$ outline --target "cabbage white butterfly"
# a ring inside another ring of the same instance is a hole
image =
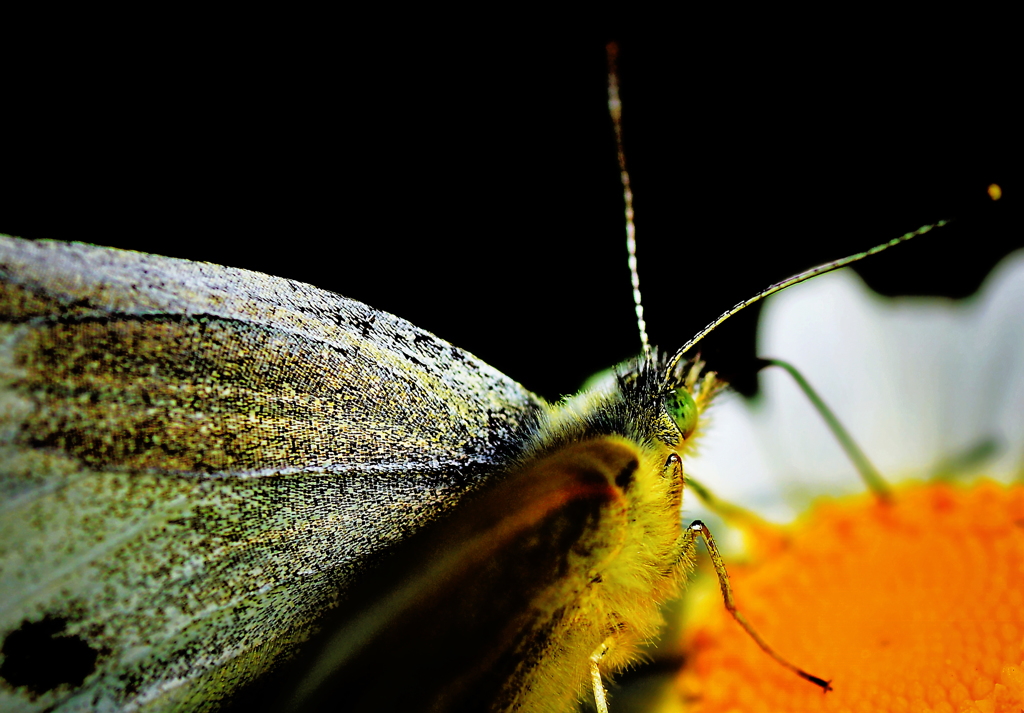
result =
[[[437,268],[429,271],[424,271],[421,266],[419,271],[427,273],[425,285],[417,288],[417,294],[427,294],[434,290],[442,293],[444,309],[435,308],[436,312],[449,311],[457,311],[461,320],[478,324],[485,324],[497,322],[501,324],[500,334],[504,344],[526,345],[529,353],[537,354],[537,342],[545,344],[581,344],[600,343],[603,350],[605,343],[612,344],[615,340],[605,338],[606,327],[601,328],[599,337],[595,338],[593,329],[589,332],[584,331],[582,336],[573,336],[567,332],[564,326],[560,327],[562,336],[558,339],[530,338],[516,335],[505,319],[494,320],[492,309],[493,301],[489,296],[493,294],[511,293],[516,295],[516,303],[521,310],[523,299],[515,277],[499,278],[494,267],[489,265],[485,268],[476,270],[489,278],[490,289],[470,286],[466,273],[472,270],[458,270],[459,280],[455,285],[450,278],[443,278],[438,275]],[[679,312],[688,313],[690,309],[680,309],[679,297],[680,285],[684,285],[685,308],[696,302],[704,303],[708,288],[698,281],[705,273],[714,280],[722,281],[722,274],[730,265],[726,258],[728,251],[724,251],[722,256],[716,257],[714,250],[701,254],[697,252],[699,246],[695,244],[692,253],[676,244],[670,248],[659,248],[655,241],[649,248],[647,243],[643,242],[643,250],[669,255],[676,259],[665,261],[672,270],[667,277],[645,277],[645,284],[670,285],[674,290],[674,297],[665,301]],[[568,283],[568,291],[558,296],[554,294],[554,284],[547,284],[541,289],[534,289],[533,293],[540,293],[544,298],[544,307],[529,310],[531,322],[534,326],[544,318],[549,318],[553,322],[563,322],[553,305],[571,305],[581,303],[591,303],[597,300],[604,289],[603,285],[613,283],[601,281],[594,281],[594,272],[580,262],[571,263],[578,268],[574,271],[578,279],[565,279],[564,274],[557,282]],[[392,248],[388,254],[388,268],[384,270],[386,276],[384,280],[377,278],[378,282],[388,282],[389,293],[401,293],[400,285],[408,279],[397,272],[398,256]],[[347,251],[350,246],[345,246],[333,254],[328,249],[328,259],[323,261],[332,267],[351,258]],[[438,233],[434,240],[425,240],[432,252],[438,252],[438,246],[448,246],[448,233]],[[699,227],[692,224],[688,226],[688,232],[709,236],[713,234],[712,229]],[[443,215],[453,209],[443,201],[427,202],[435,206],[438,213]],[[364,237],[371,234],[369,228],[373,227],[373,235],[380,231],[380,226],[368,224],[355,231]],[[358,265],[356,271],[366,271],[363,266],[383,260],[371,261],[363,260],[354,260]],[[627,318],[622,320],[610,319],[605,313],[603,323],[623,322],[627,326],[631,324],[631,320]],[[398,253],[413,249],[413,245],[408,242],[397,245]],[[382,209],[375,211],[368,211],[378,220],[389,214]],[[400,235],[404,231],[398,226],[387,226],[391,229],[382,231]],[[617,360],[636,349],[631,348],[624,354],[615,356],[611,359],[603,359],[604,363],[610,363]],[[730,304],[727,299],[717,302],[710,310],[717,313],[721,304]],[[516,377],[533,386],[528,375],[516,373]],[[582,260],[585,256],[579,255],[583,251],[577,243],[574,254]],[[698,327],[707,321],[708,317],[702,316],[696,317]],[[561,225],[557,219],[548,218],[547,222],[555,226]],[[321,247],[316,250],[314,259],[318,259],[325,249]],[[649,320],[652,324],[665,323],[651,315]],[[474,235],[482,235],[487,231],[477,226]],[[534,180],[529,184],[534,190],[539,183],[534,175]],[[473,255],[474,250],[468,247],[461,254]],[[754,250],[754,245],[742,245],[744,251]],[[382,303],[367,299],[366,301],[386,309]],[[546,389],[571,387],[537,387],[542,393]],[[507,215],[508,211],[499,210],[491,212],[501,215]],[[560,392],[547,390],[547,395],[557,396]],[[488,361],[500,362],[502,357],[498,355]],[[161,252],[158,247],[146,246],[150,250]],[[483,308],[476,314],[472,310],[479,305]],[[681,332],[687,334],[694,332],[694,327]],[[532,189],[521,195],[536,195]],[[430,326],[431,331],[442,332],[444,330]],[[339,287],[339,291],[353,293],[344,287]],[[477,347],[467,346],[472,351],[482,351]],[[232,263],[238,261],[221,259],[220,262]],[[648,304],[657,301],[648,295]],[[713,180],[708,183],[719,186],[723,185]],[[506,373],[515,370],[501,366]],[[517,234],[529,234],[529,230],[522,230]],[[536,219],[535,214],[530,221],[531,226]],[[58,237],[79,237],[66,234]],[[449,262],[449,266],[456,269],[459,267]],[[512,351],[506,347],[497,351]],[[708,196],[704,194],[697,202],[701,201]],[[793,272],[792,268],[787,268],[784,272]],[[641,132],[631,131],[630,136]],[[500,226],[508,231],[507,224]],[[452,309],[453,304],[459,305],[457,309]],[[473,204],[472,199],[468,199],[467,204]],[[235,244],[232,249],[238,249],[239,245]],[[708,213],[714,217],[715,210]],[[695,299],[696,294],[701,296],[699,300]],[[240,233],[245,233],[247,229],[241,229]],[[491,193],[494,189],[488,189],[487,194]],[[531,166],[531,171],[535,172],[536,168]],[[482,299],[476,295],[486,295]],[[413,322],[423,322],[415,318]],[[297,252],[293,246],[291,252]],[[750,291],[749,284],[745,290]],[[99,242],[105,242],[100,239],[95,239]],[[587,252],[598,252],[587,249]],[[275,273],[281,270],[270,270]],[[532,254],[530,259],[536,260]],[[403,311],[395,309],[395,313]],[[651,226],[656,222],[652,219]],[[598,77],[604,77],[599,72]],[[613,224],[618,225],[617,219]]]

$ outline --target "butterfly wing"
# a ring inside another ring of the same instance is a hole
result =
[[[0,542],[0,707],[4,710],[117,709],[126,706],[211,708],[307,637],[311,625],[386,548],[436,518],[504,468],[516,433],[529,427],[547,407],[525,389],[468,354],[394,316],[308,285],[241,270],[88,246],[0,238],[0,315],[4,337],[0,346],[0,486],[3,496]]]

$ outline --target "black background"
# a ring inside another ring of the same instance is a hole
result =
[[[626,149],[636,197],[641,283],[653,342],[673,350],[724,309],[778,279],[946,217],[957,223],[872,260],[864,267],[870,283],[885,292],[966,295],[1005,252],[1022,245],[1019,86],[1008,50],[983,29],[907,27],[888,36],[866,33],[840,39],[844,18],[824,20],[819,33],[791,30],[786,18],[720,23],[697,19],[658,37],[614,30],[581,37],[390,31],[323,17],[156,17],[121,17],[115,30],[95,16],[8,25],[7,75],[0,231],[25,237],[78,240],[236,266],[302,280],[395,313],[473,353],[549,399],[575,391],[585,377],[639,351],[624,247],[621,190],[606,102],[605,41],[619,38]],[[731,371],[727,358],[753,354],[753,323],[737,320],[704,347],[715,368]],[[1000,183],[1005,198],[994,204],[985,193],[989,183]]]

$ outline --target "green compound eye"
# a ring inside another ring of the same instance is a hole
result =
[[[684,438],[689,438],[697,426],[698,418],[698,411],[697,406],[689,391],[684,388],[679,388],[670,391],[665,400],[665,408]]]

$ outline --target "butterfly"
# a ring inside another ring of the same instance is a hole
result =
[[[3,239],[4,317],[9,333],[5,472],[3,674],[8,704],[74,707],[208,706],[250,680],[308,636],[313,624],[386,549],[509,472],[524,471],[530,488],[543,490],[525,502],[580,498],[583,507],[554,547],[551,577],[557,587],[574,546],[602,553],[592,566],[570,568],[600,580],[599,563],[621,550],[627,510],[642,506],[677,512],[682,488],[681,462],[675,451],[696,430],[701,402],[710,398],[716,383],[689,368],[667,386],[655,364],[641,364],[627,378],[630,390],[644,398],[615,401],[599,411],[581,405],[555,415],[552,407],[470,355],[393,316],[296,282],[219,267],[80,245]],[[666,592],[678,587],[688,556],[671,526],[643,566],[663,578]],[[591,442],[566,470],[547,457]],[[547,472],[571,472],[576,476],[552,491]],[[635,443],[665,441],[666,445],[642,456]],[[649,599],[645,616],[657,627],[657,598]],[[578,423],[577,408],[590,409],[594,424]],[[593,626],[603,636],[611,634],[605,615]],[[595,534],[591,543],[576,530],[585,524]],[[543,642],[546,619],[533,637]],[[624,496],[641,499],[628,509]],[[550,503],[559,519],[567,511]]]

